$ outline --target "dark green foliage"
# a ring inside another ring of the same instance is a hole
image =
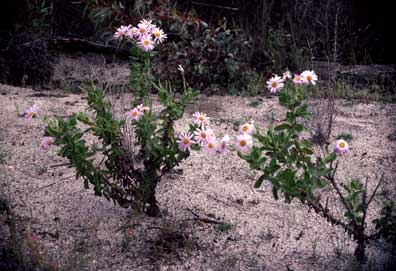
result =
[[[187,25],[178,21],[175,21],[169,25],[167,31],[171,37],[173,36],[177,37],[174,43],[169,43],[161,49],[157,57],[152,60],[155,61],[154,71],[164,80],[173,80],[178,77],[177,65],[182,65],[185,70],[186,80],[195,88],[201,89],[201,91],[210,94],[214,93],[214,88],[223,93],[239,94],[243,93],[252,92],[249,88],[250,85],[257,84],[260,80],[259,76],[252,67],[251,63],[252,42],[240,31],[228,29],[226,23],[216,28],[197,27],[196,25]]]
[[[336,138],[337,139],[342,139],[347,141],[351,141],[353,138],[352,134],[348,133],[343,133],[339,134]]]
[[[298,88],[294,91],[281,91],[279,98],[280,104],[288,109],[285,122],[274,127],[270,127],[265,135],[258,133],[255,136],[261,147],[254,146],[249,155],[240,155],[243,159],[247,160],[252,168],[263,172],[262,176],[255,182],[255,187],[260,187],[263,181],[268,179],[272,184],[274,197],[277,199],[280,191],[284,195],[286,202],[290,203],[293,198],[297,198],[302,202],[314,202],[317,200],[315,194],[316,190],[325,186],[326,182],[324,182],[323,177],[331,172],[327,165],[332,162],[335,157],[321,158],[316,160],[312,159],[313,152],[312,145],[309,141],[301,139],[298,135],[305,129],[297,120],[309,116],[307,109],[307,105],[303,103],[304,93],[302,89]]]
[[[394,201],[389,201],[387,202],[386,202],[382,209],[380,213],[380,218],[374,220],[376,230],[378,231],[378,235],[388,242],[394,247],[392,248],[396,248],[396,202]]]

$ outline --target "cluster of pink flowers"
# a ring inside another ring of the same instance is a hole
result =
[[[139,121],[139,120],[144,113],[150,111],[150,109],[149,107],[142,104],[140,104],[126,113],[126,117],[127,119],[132,121],[135,122]]]
[[[177,141],[179,145],[179,149],[183,151],[190,151],[192,145],[197,144],[200,146],[204,153],[210,156],[218,154],[224,154],[228,152],[231,148],[230,143],[232,138],[227,134],[220,138],[217,138],[213,130],[209,126],[210,122],[210,118],[206,114],[199,112],[195,112],[193,115],[193,123],[198,126],[194,133],[183,133],[179,136],[179,140]],[[253,145],[253,138],[252,136],[255,131],[255,126],[251,123],[243,123],[239,128],[240,134],[235,138],[234,145],[235,149],[243,153],[248,153],[251,149]]]
[[[295,85],[299,85],[308,84],[316,85],[316,81],[318,80],[318,76],[316,74],[313,70],[306,70],[300,74],[295,74],[293,78],[293,79],[290,71],[287,71],[283,73],[282,77],[277,75],[275,75],[268,80],[267,83],[267,87],[271,93],[276,93],[280,91],[284,86],[285,82],[291,79]]]
[[[153,50],[156,44],[162,43],[168,36],[158,27],[152,23],[152,20],[143,19],[139,23],[136,28],[131,25],[125,26],[121,26],[117,28],[113,38],[120,40],[124,39],[136,41],[138,47],[143,50],[147,52]]]
[[[30,107],[26,110],[25,111],[25,119],[30,120],[38,114],[39,108],[37,105],[34,105]]]
[[[179,136],[179,140],[177,141],[179,145],[179,149],[183,151],[190,151],[193,144],[198,144],[206,155],[212,156],[218,154],[223,154],[227,152],[229,147],[230,137],[226,134],[221,138],[217,138],[213,130],[209,128],[210,122],[210,118],[206,114],[199,112],[195,112],[193,115],[193,124],[197,125],[197,129],[192,133],[183,133]]]

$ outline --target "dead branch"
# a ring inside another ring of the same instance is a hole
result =
[[[194,218],[188,219],[186,219],[186,221],[191,220],[196,221],[200,221],[205,223],[216,224],[224,224],[224,222],[222,221],[212,219],[205,217],[200,217],[197,213],[192,210],[188,208],[187,207],[187,211],[188,211],[194,215]]]

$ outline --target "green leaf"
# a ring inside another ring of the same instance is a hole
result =
[[[280,131],[285,130],[290,128],[290,125],[286,123],[284,124],[279,125],[274,128],[275,131]]]
[[[327,164],[335,161],[337,157],[336,153],[332,152],[334,153],[330,153],[328,156],[327,155],[323,161],[326,165]]]
[[[254,188],[259,188],[262,184],[265,179],[266,175],[264,173],[263,176],[262,174],[256,182],[255,181]]]
[[[311,155],[313,154],[313,151],[311,149],[307,148],[303,148],[301,149],[302,151],[303,152],[306,154]]]

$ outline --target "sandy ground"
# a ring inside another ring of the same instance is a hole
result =
[[[257,174],[249,169],[248,164],[233,154],[224,157],[208,158],[202,153],[193,153],[174,174],[165,177],[157,189],[157,195],[163,214],[162,218],[152,218],[124,209],[93,195],[93,191],[84,189],[82,180],[76,180],[71,169],[54,166],[66,162],[58,157],[55,149],[45,152],[39,148],[45,123],[39,118],[27,122],[21,114],[28,107],[36,103],[40,108],[40,116],[69,115],[84,108],[85,101],[81,95],[64,93],[58,90],[39,94],[33,90],[0,85],[0,120],[3,137],[2,144],[7,153],[6,164],[1,166],[6,176],[4,181],[19,221],[23,221],[38,239],[46,259],[56,262],[70,270],[308,270],[353,270],[353,256],[354,244],[341,229],[332,226],[297,202],[286,204],[281,200],[275,201],[272,197],[270,184],[265,184],[259,189],[254,189],[253,184]],[[392,141],[390,135],[395,134],[396,105],[388,104],[338,101],[333,137],[342,132],[352,134],[351,151],[342,158],[338,175],[343,180],[354,177],[369,178],[369,190],[375,187],[377,177],[384,172],[389,179],[380,192],[369,215],[369,221],[376,215],[381,197],[388,196],[395,189],[394,178],[396,171],[396,141]],[[275,98],[263,98],[260,105],[256,107],[248,106],[253,98],[201,96],[198,102],[190,107],[184,119],[176,125],[179,132],[186,128],[193,112],[197,110],[206,112],[213,119],[213,127],[217,133],[235,134],[235,120],[252,119],[265,128],[270,118],[281,119],[282,113]],[[371,270],[382,270],[384,263],[389,260],[389,253],[377,246],[369,246],[368,251]],[[223,229],[216,225],[190,220],[195,217],[189,210],[205,217],[221,220],[230,224],[231,229]],[[341,212],[334,201],[336,212]]]

